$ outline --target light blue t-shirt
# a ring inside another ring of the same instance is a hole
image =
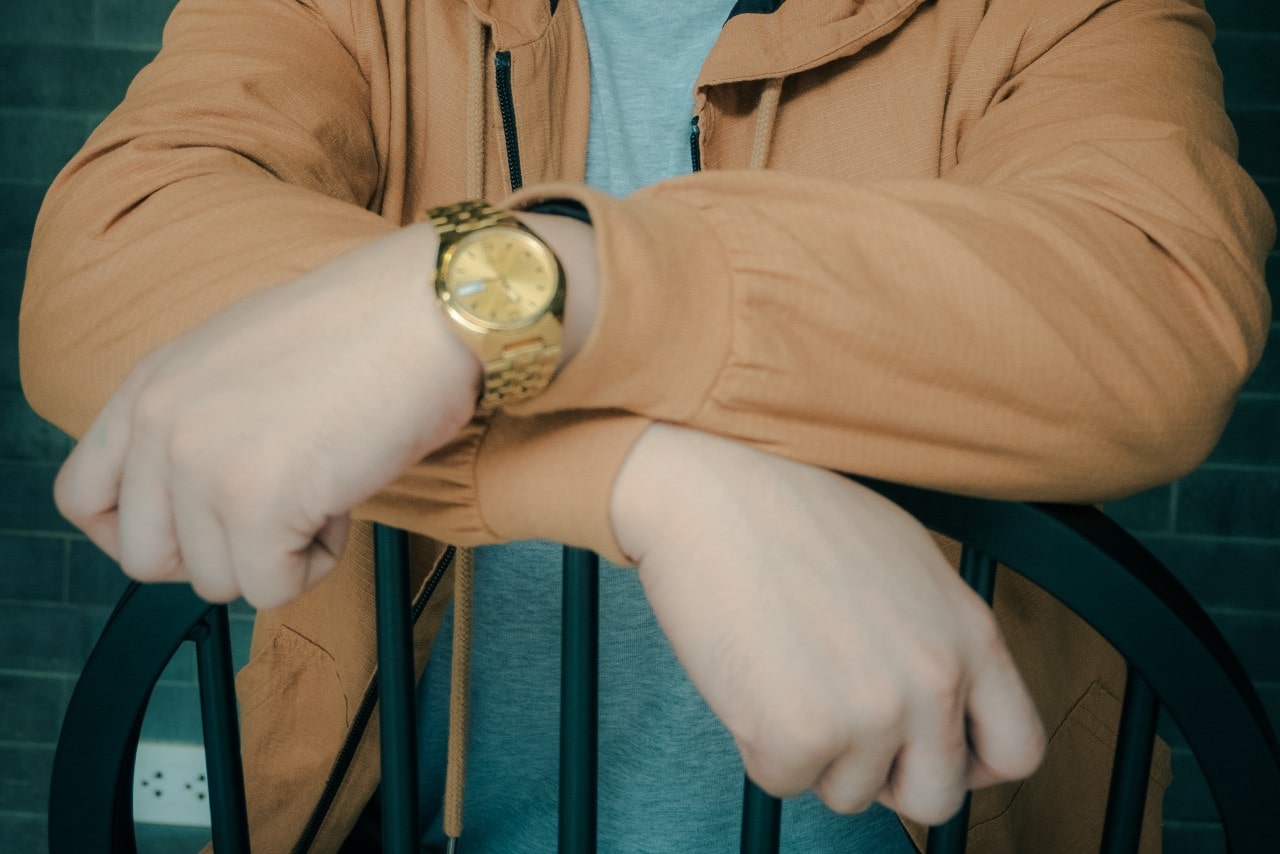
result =
[[[652,613],[635,571],[601,562],[598,849],[602,854],[687,851],[728,854],[738,851],[743,769],[732,739],[684,673]],[[557,827],[561,587],[561,546],[546,542],[526,542],[476,549],[467,776],[462,847],[465,854],[539,854],[556,851]],[[587,183],[617,196],[692,170],[689,140],[693,82],[734,4],[733,0],[688,0],[679,3],[632,0],[579,0],[590,50],[591,90]],[[835,815],[810,794],[783,805],[782,851],[809,854],[913,854],[914,849],[895,816],[880,806],[853,817]],[[446,757],[452,618],[448,613],[420,686],[420,761],[427,850],[444,850],[440,811]]]

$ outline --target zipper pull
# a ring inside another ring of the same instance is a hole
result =
[[[700,145],[700,137],[699,116],[696,115],[691,118],[690,141],[692,171],[697,172],[701,171],[702,167]]]

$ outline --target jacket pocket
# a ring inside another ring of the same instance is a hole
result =
[[[322,791],[349,724],[348,704],[331,654],[286,626],[279,626],[268,644],[260,649],[235,679],[241,711],[241,737],[250,828],[254,849],[288,851]]]

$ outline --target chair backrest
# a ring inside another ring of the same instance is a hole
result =
[[[1201,766],[1218,808],[1229,852],[1267,851],[1274,842],[1270,821],[1280,799],[1280,748],[1254,689],[1220,633],[1181,585],[1147,550],[1097,510],[1083,507],[994,502],[863,480],[932,528],[965,544],[961,571],[979,594],[991,601],[997,561],[1012,568],[1063,602],[1097,629],[1127,659],[1130,669],[1100,851],[1109,854],[1137,851],[1157,714],[1162,705],[1178,724]],[[249,851],[226,610],[199,600],[186,585],[129,586],[91,655],[68,707],[54,763],[49,816],[51,854],[91,851],[130,854],[136,851],[132,821],[133,766],[143,715],[152,689],[170,658],[185,640],[196,644],[215,848],[221,854]],[[381,526],[376,533],[379,681],[381,695],[383,851],[418,851],[412,660],[408,607],[407,534]],[[560,852],[595,851],[597,557],[581,550],[565,549],[561,745]],[[741,850],[753,854],[778,851],[779,803],[746,780]],[[958,854],[964,850],[968,803],[953,820],[929,832],[928,854]]]

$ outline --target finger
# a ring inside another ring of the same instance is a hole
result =
[[[275,608],[293,600],[304,592],[311,577],[319,578],[335,564],[334,556],[314,541],[314,532],[301,533],[276,515],[259,514],[257,518],[237,517],[226,526],[233,573],[246,600],[256,608]]]
[[[850,814],[861,812],[871,806],[891,775],[900,742],[896,737],[882,737],[863,740],[851,745],[823,771],[813,786],[813,792],[830,808],[837,813]]]
[[[210,602],[228,602],[242,595],[233,569],[225,528],[210,503],[200,491],[185,484],[177,483],[174,488],[173,509],[174,524],[184,574],[198,595]]]
[[[54,484],[55,503],[63,515],[83,530],[99,547],[118,560],[118,494],[126,454],[132,440],[132,417],[138,395],[153,375],[158,363],[152,355],[138,363],[108,401],[66,460]]]
[[[341,558],[347,544],[350,528],[350,517],[348,513],[329,518],[314,539],[313,547],[317,550],[317,555],[308,563],[308,571],[304,586],[308,590],[316,584]]]
[[[130,436],[129,419],[120,417],[121,404],[113,397],[65,461],[54,482],[54,500],[60,512],[114,559],[119,560],[118,513],[119,487]]]
[[[929,696],[914,705],[909,719],[905,745],[897,757],[886,788],[875,797],[896,812],[925,825],[941,824],[961,807],[968,783],[969,749],[966,735],[965,704],[962,680],[940,678],[929,689]]]
[[[790,738],[785,743],[775,738],[763,738],[757,746],[735,736],[735,742],[743,761],[745,770],[750,779],[770,795],[780,798],[794,797],[811,788],[830,762],[837,749],[835,744],[816,739],[808,743],[803,743],[803,733],[801,738]],[[786,729],[778,728],[775,732],[786,733]]]
[[[126,451],[119,489],[118,505],[119,557],[122,568],[130,576],[143,582],[173,579],[180,571],[181,563],[172,512],[172,498],[169,490],[170,470],[168,446],[154,431],[135,422],[129,447]]]
[[[967,702],[969,740],[973,754],[969,784],[972,789],[1000,782],[1025,778],[1034,772],[1044,755],[1046,740],[1044,730],[1034,703],[1002,642],[989,645],[975,673]]]

